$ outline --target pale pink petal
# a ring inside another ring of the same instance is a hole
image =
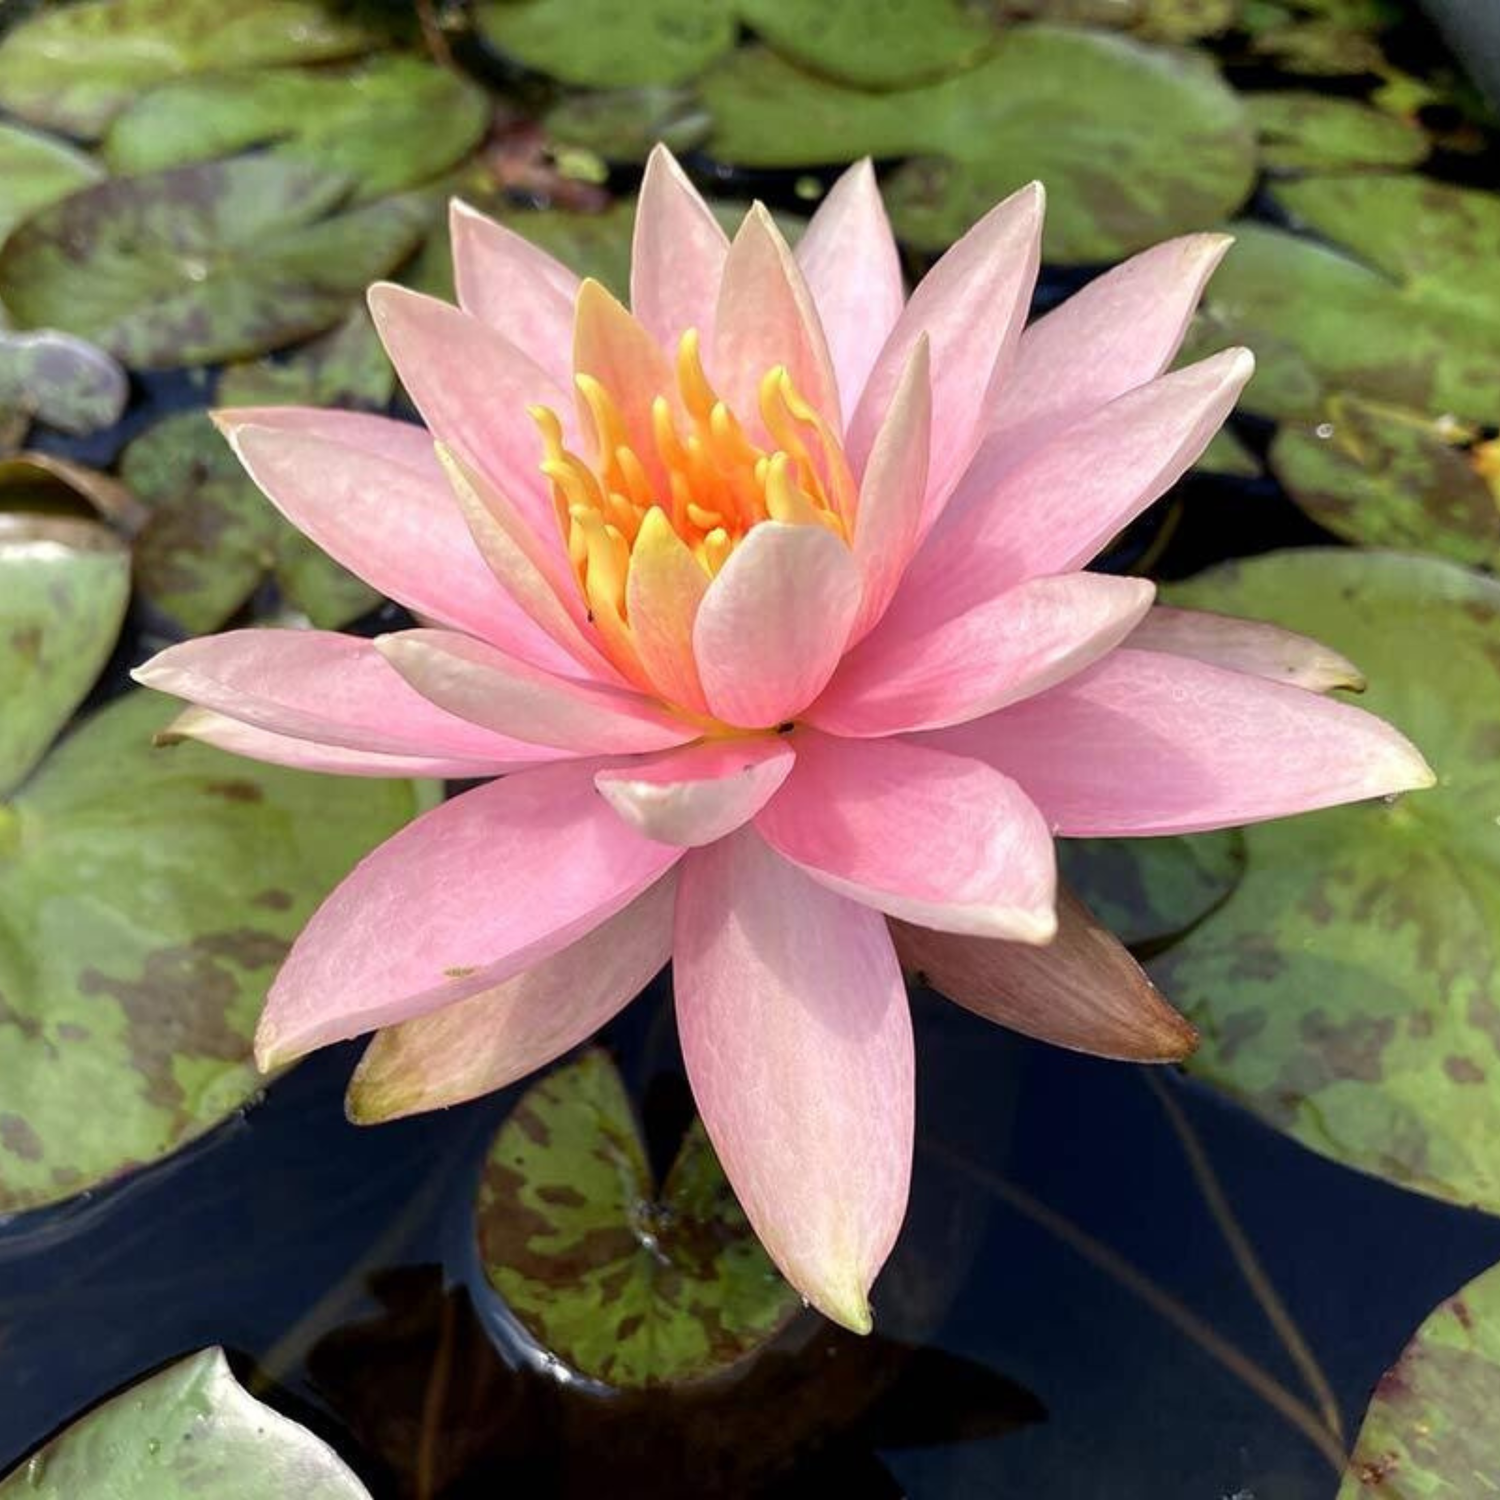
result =
[[[164,650],[131,673],[137,682],[277,735],[378,754],[459,759],[499,763],[523,763],[565,758],[560,753],[497,734],[446,712],[409,687],[369,640],[332,632],[308,630],[247,629],[188,640]]]
[[[682,851],[640,839],[604,804],[593,787],[593,765],[562,765],[534,770],[488,783],[425,813],[365,858],[320,907],[297,939],[270,992],[256,1039],[256,1059],[266,1072],[326,1044],[421,1015],[495,987],[551,957],[624,908],[670,868]]]
[[[693,847],[710,843],[733,832],[760,811],[786,780],[795,759],[790,743],[780,736],[707,740],[655,758],[598,772],[595,785],[606,800],[635,831],[658,842]]]
[[[350,1081],[346,1107],[351,1121],[366,1125],[460,1103],[502,1088],[551,1062],[592,1035],[643,989],[670,959],[676,877],[670,871],[628,906],[558,953],[504,983],[433,1012],[378,1031],[364,1053]]]
[[[389,778],[424,777],[451,779],[481,779],[523,768],[534,762],[389,755],[293,738],[260,729],[211,710],[195,707],[186,710],[155,736],[155,744],[167,746],[184,741],[193,741],[266,763],[309,772]]]
[[[1031,577],[1074,570],[1095,556],[1121,529],[1169,489],[1192,464],[1221,425],[1255,366],[1249,351],[1235,348],[1135,389],[1053,438],[1019,465],[991,474],[982,454],[962,480],[940,522],[909,567],[886,622],[893,629],[907,608],[928,615],[937,599],[949,615],[962,612]]]
[[[661,698],[704,716],[709,712],[693,652],[693,633],[698,611],[709,584],[702,567],[659,507],[654,507],[644,517],[634,544],[625,590],[631,642],[645,675]]]
[[[1238,825],[1432,785],[1433,774],[1418,751],[1399,732],[1371,714],[1316,694],[1183,657],[1123,648],[1051,691],[966,725],[924,737],[932,745],[986,761],[1022,784],[1057,833],[1066,836],[1177,834]]]
[[[476,639],[453,632],[419,628],[380,636],[374,646],[412,688],[429,701],[469,722],[516,739],[582,754],[632,754],[664,749],[696,738],[699,730],[657,708],[651,701],[630,691],[576,678],[567,678],[540,671]]]
[[[433,452],[431,436],[421,427],[361,413],[288,407],[222,410],[214,416],[248,473],[283,515],[322,549],[378,590],[420,615],[480,635],[533,660],[553,663],[561,655],[496,583],[476,549]]]
[[[1163,997],[1123,946],[1065,886],[1057,892],[1058,931],[1046,947],[943,933],[892,920],[891,932],[902,967],[919,980],[984,1018],[1052,1044],[1112,1059],[1145,1062],[1176,1061],[1193,1052],[1198,1033]]]
[[[879,353],[901,314],[905,300],[900,257],[871,163],[867,158],[851,166],[834,185],[812,217],[795,251],[824,328],[844,407],[853,412]]]
[[[535,533],[559,552],[563,550],[550,489],[540,471],[544,447],[527,408],[537,404],[551,409],[573,435],[572,393],[515,345],[475,317],[438,300],[392,284],[380,283],[369,289],[369,304],[378,332],[404,386],[435,438],[484,474],[509,498]]]
[[[1367,680],[1357,667],[1335,650],[1311,638],[1261,621],[1244,619],[1208,612],[1157,606],[1148,613],[1126,642],[1133,648],[1180,655],[1320,693],[1341,689],[1363,691]]]
[[[923,513],[932,421],[929,345],[925,335],[918,340],[878,432],[862,478],[852,546],[863,581],[861,603],[852,638],[857,640],[880,619],[894,594],[917,543]]]
[[[759,415],[759,389],[762,378],[772,369],[784,365],[799,392],[837,433],[842,427],[839,391],[822,326],[802,272],[776,224],[764,206],[756,202],[746,216],[729,249],[716,309],[708,373],[727,404],[751,432],[766,436]]]
[[[793,738],[797,761],[784,786],[756,818],[755,828],[774,849],[832,890],[895,917],[946,931],[1046,944],[1055,932],[1056,864],[1050,835],[1044,820],[1019,787],[984,764],[900,740],[844,740],[801,729]]]
[[[991,390],[1008,368],[1024,323],[1039,264],[1045,196],[1040,184],[1031,184],[995,207],[946,253],[914,291],[877,360],[849,425],[848,448],[857,471],[861,471],[916,341],[925,332],[932,345],[933,408],[936,415],[929,466],[924,528],[931,525],[980,441]]]
[[[898,1235],[907,1202],[914,1131],[914,1056],[908,1001],[885,922],[879,915],[816,885],[768,850],[748,829],[688,855],[681,871],[674,942],[674,985],[684,1061],[700,1114],[733,1188],[759,1238],[788,1280],[823,1314],[858,1332],[870,1329],[868,1290]]]
[[[1009,450],[1014,461],[1043,441],[1126,392],[1157,377],[1174,359],[1204,287],[1233,240],[1227,234],[1205,233],[1176,238],[1142,252],[1099,277],[1023,332],[1015,361],[989,410],[987,447]]]
[[[1149,580],[1085,573],[1031,579],[955,618],[940,614],[943,600],[919,598],[897,618],[890,616],[844,659],[830,684],[806,715],[807,722],[836,734],[863,737],[939,728],[973,719],[1052,687],[1121,644],[1149,611],[1156,590]],[[923,617],[918,606],[931,601],[937,618]]]
[[[573,310],[579,284],[578,277],[535,244],[456,198],[450,205],[449,223],[457,301],[464,310],[506,337],[562,387],[570,383]]]
[[[775,726],[789,719],[814,699],[829,679],[846,644],[859,603],[861,582],[851,552],[835,535],[821,527],[762,522],[747,534],[710,586],[699,609],[694,629],[694,650],[704,691],[713,713],[727,723],[754,728]]]
[[[667,148],[659,144],[650,153],[641,188],[634,231],[631,272],[631,310],[663,349],[673,352],[683,332],[696,328],[706,347],[712,337],[714,313],[728,250],[727,236]]]

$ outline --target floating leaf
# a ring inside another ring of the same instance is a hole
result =
[[[691,1129],[658,1197],[623,1083],[605,1054],[595,1051],[552,1073],[529,1090],[494,1140],[478,1196],[478,1235],[488,1280],[542,1345],[581,1373],[620,1388],[676,1382],[705,1376],[749,1354],[772,1336],[801,1305],[799,1296],[779,1277],[746,1222],[699,1123]]]
[[[1259,56],[1285,72],[1316,77],[1340,77],[1382,72],[1385,62],[1384,53],[1376,40],[1362,31],[1328,20],[1311,19],[1292,22],[1258,31],[1253,37],[1252,50]]]
[[[353,185],[355,201],[366,201],[428,181],[450,167],[476,144],[487,128],[491,106],[483,90],[451,71],[411,57],[385,56],[345,71],[278,69],[179,81],[149,92],[116,119],[104,144],[104,156],[116,173],[138,174],[228,155],[251,146],[267,145],[275,156],[346,176]]]
[[[0,121],[0,242],[20,222],[37,210],[106,175],[104,168],[93,158],[61,140]]]
[[[357,305],[337,327],[283,356],[230,366],[223,371],[216,391],[216,406],[225,407],[295,404],[377,410],[387,406],[394,392],[395,374],[366,309]]]
[[[124,546],[103,525],[68,517],[0,513],[0,704],[0,796],[28,773],[93,684],[116,643],[130,594],[130,558]],[[0,852],[6,847],[6,812],[0,803]]]
[[[181,1500],[208,1496],[221,1500],[369,1500],[368,1491],[331,1448],[301,1426],[252,1398],[235,1380],[221,1350],[210,1349],[180,1361],[92,1410],[0,1483],[0,1500]]]
[[[403,259],[421,239],[433,205],[419,194],[389,198],[348,211],[338,209],[348,190],[347,179],[301,164],[262,156],[182,167],[148,177],[115,179],[86,189],[44,210],[21,227],[0,250],[0,296],[22,324],[58,327],[93,340],[134,368],[192,364],[255,354],[320,331],[336,321],[369,284]]]
[[[1362,804],[1263,824],[1245,830],[1246,870],[1229,899],[1152,965],[1153,978],[1204,1034],[1189,1067],[1319,1153],[1419,1191],[1496,1211],[1500,1200],[1500,994],[1495,982],[1500,906],[1500,698],[1495,689],[1500,651],[1500,584],[1443,562],[1385,554],[1314,550],[1268,555],[1215,570],[1169,592],[1170,602],[1272,621],[1352,654],[1369,676],[1366,706],[1410,734],[1437,770],[1440,785],[1392,804]]]
[[[86,0],[77,4],[44,7],[0,39],[0,104],[22,117],[81,137],[99,136],[117,112],[150,86],[182,75],[347,57],[366,50],[377,40],[353,21],[332,16],[328,6],[315,0]]]
[[[320,900],[360,857],[422,809],[426,793],[418,783],[315,776],[255,763],[190,743],[159,750],[151,743],[179,708],[155,694],[134,691],[70,732],[0,816],[0,1214],[37,1207],[155,1161],[206,1131],[252,1099],[262,1084],[251,1057],[251,1038],[265,991],[288,946]]]
[[[1143,16],[1135,23],[1134,30],[1146,39],[1176,43],[1184,43],[1222,34],[1236,24],[1240,15],[1242,0],[1142,0]]]
[[[633,5],[614,0],[487,0],[476,12],[479,30],[492,44],[524,64],[570,84],[601,88],[687,82],[734,45],[736,26],[731,0],[636,0]]]
[[[1391,1500],[1465,1500],[1493,1487],[1491,1477],[1500,1473],[1500,1430],[1493,1417],[1500,1404],[1500,1267],[1490,1268],[1433,1311],[1376,1388],[1351,1457],[1337,1500],[1368,1500],[1372,1494]]]
[[[0,413],[15,412],[72,434],[86,434],[112,426],[121,417],[129,397],[129,382],[125,373],[110,355],[82,338],[49,329],[25,333],[0,330]]]
[[[549,138],[594,153],[606,161],[642,162],[659,141],[679,155],[700,146],[710,133],[712,121],[690,89],[659,87],[572,93],[564,96],[545,116],[544,125]]]
[[[1261,162],[1274,171],[1302,171],[1366,167],[1404,167],[1419,164],[1429,153],[1428,137],[1419,126],[1351,99],[1305,91],[1275,91],[1246,95],[1246,103],[1261,143]]]
[[[720,158],[743,166],[786,167],[852,160],[858,157],[918,157],[897,171],[887,185],[887,202],[899,234],[917,248],[943,250],[1000,198],[1035,178],[1049,187],[1046,251],[1053,260],[1094,261],[1111,259],[1172,234],[1210,225],[1243,201],[1254,179],[1253,137],[1240,99],[1201,55],[1148,46],[1120,36],[1029,25],[1005,33],[991,58],[967,72],[934,84],[880,94],[857,91],[803,73],[765,49],[743,48],[704,77],[700,93],[716,124],[708,147]]]

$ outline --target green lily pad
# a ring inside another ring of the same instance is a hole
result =
[[[1141,0],[1143,13],[1133,28],[1137,34],[1151,40],[1175,43],[1185,43],[1220,35],[1236,25],[1240,17],[1242,0]]]
[[[329,1446],[301,1426],[252,1398],[235,1380],[221,1350],[209,1349],[176,1363],[90,1411],[0,1483],[0,1500],[188,1500],[206,1496],[225,1500],[370,1500],[368,1491]]]
[[[0,242],[22,221],[37,210],[105,176],[105,169],[93,158],[62,140],[0,121]]]
[[[605,1054],[593,1050],[530,1088],[491,1145],[477,1206],[480,1252],[489,1282],[543,1346],[580,1373],[622,1389],[704,1377],[754,1352],[802,1306],[799,1296],[776,1272],[743,1216],[700,1124],[693,1125],[659,1194],[655,1189],[636,1122],[619,1075]]]
[[[1433,1310],[1377,1387],[1358,1436],[1337,1500],[1367,1500],[1374,1494],[1393,1500],[1463,1500],[1493,1486],[1489,1477],[1500,1472],[1500,1433],[1493,1416],[1500,1404],[1500,1267],[1491,1267]]]
[[[1384,52],[1374,36],[1334,20],[1313,18],[1296,20],[1257,31],[1252,37],[1252,51],[1260,58],[1286,73],[1315,77],[1348,77],[1382,72],[1385,64]]]
[[[643,162],[658,141],[679,155],[700,146],[712,130],[712,121],[690,89],[658,86],[634,89],[576,92],[564,95],[544,116],[544,130],[555,141],[593,153],[608,162]]]
[[[1469,434],[1451,422],[1435,422],[1418,414],[1376,406],[1346,395],[1329,398],[1324,421],[1313,427],[1293,425],[1279,429],[1268,455],[1274,472],[1299,506],[1329,531],[1360,545],[1422,551],[1464,563],[1492,567],[1500,563],[1500,493],[1482,474],[1465,442]]]
[[[288,601],[321,628],[336,628],[366,613],[380,597],[317,549],[285,521],[255,485],[204,412],[189,412],[166,418],[130,444],[122,458],[121,473],[127,485],[152,513],[135,546],[136,581],[141,594],[190,633],[203,633],[217,627],[241,610],[266,575],[275,575]]]
[[[886,200],[899,236],[922,250],[943,250],[1001,198],[1035,177],[1049,188],[1045,253],[1054,261],[1090,262],[1115,258],[1168,236],[1214,223],[1244,200],[1255,176],[1253,137],[1243,105],[1207,59],[1197,54],[1150,46],[1122,36],[1042,26],[1022,26],[1006,32],[987,61],[943,82],[878,94],[859,91],[806,74],[763,48],[742,48],[705,76],[699,92],[715,123],[708,147],[719,159],[750,167],[789,167],[851,160],[860,156],[913,157],[886,184]]]
[[[606,88],[687,82],[735,44],[736,16],[729,0],[548,0],[488,0],[477,9],[477,28],[492,45],[529,67],[576,86]]]
[[[1261,160],[1270,170],[1295,172],[1368,167],[1408,167],[1423,162],[1429,151],[1429,140],[1420,126],[1354,100],[1307,91],[1275,91],[1248,95],[1245,101],[1261,143]]]
[[[738,0],[739,17],[780,55],[826,77],[869,89],[901,87],[963,70],[983,57],[995,40],[997,30],[966,0],[890,0],[875,6],[864,0],[827,0],[812,6],[805,0]]]
[[[484,91],[454,72],[411,57],[386,56],[340,71],[288,68],[188,79],[162,86],[143,97],[115,120],[104,143],[103,155],[115,173],[139,174],[229,155],[251,146],[267,145],[275,156],[346,176],[353,185],[354,201],[366,201],[429,181],[463,157],[484,136],[491,108]]]
[[[1500,1211],[1500,1007],[1495,980],[1500,914],[1500,698],[1494,690],[1500,653],[1500,584],[1445,562],[1390,554],[1313,550],[1267,555],[1210,572],[1167,592],[1171,603],[1272,620],[1357,657],[1370,682],[1362,705],[1394,722],[1422,748],[1439,775],[1439,786],[1391,804],[1362,804],[1264,824],[1245,830],[1246,870],[1228,900],[1152,964],[1153,978],[1204,1033],[1201,1047],[1187,1066],[1314,1150],[1341,1162],[1437,1197]]]
[[[385,274],[416,247],[426,228],[433,206],[422,194],[407,194],[342,211],[348,179],[303,164],[261,156],[187,166],[144,177],[114,179],[86,189],[41,211],[13,234],[0,251],[0,295],[22,325],[56,327],[92,340],[134,368],[165,367],[249,356],[318,332],[336,322],[371,281]]]
[[[151,743],[181,706],[142,690],[119,699],[72,731],[0,814],[0,1215],[56,1201],[164,1157],[243,1107],[263,1085],[250,1055],[253,1030],[268,985],[293,938],[338,879],[428,802],[419,783],[316,776],[255,763],[192,743],[159,750]]]
[[[130,598],[130,557],[110,530],[92,521],[56,516],[0,514],[0,703],[0,795],[23,780],[90,689],[115,645]],[[5,844],[4,813],[0,807],[0,848]]]
[[[22,333],[0,330],[0,413],[16,412],[69,433],[86,434],[112,426],[121,416],[130,396],[127,374],[110,355],[82,338],[48,329]]]
[[[368,50],[378,40],[354,21],[332,15],[330,7],[315,0],[86,0],[80,4],[45,6],[0,39],[0,104],[23,118],[82,137],[98,137],[120,110],[151,86],[184,75],[347,57]]]

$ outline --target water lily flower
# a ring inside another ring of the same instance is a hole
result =
[[[1429,784],[1428,766],[1401,734],[1321,691],[1354,680],[1341,657],[1269,626],[1155,609],[1150,582],[1084,571],[1090,559],[1185,472],[1220,425],[1253,367],[1241,348],[1167,372],[1225,237],[1193,234],[1140,254],[1025,328],[1037,268],[1044,193],[1031,185],[1000,203],[940,260],[909,298],[870,164],[855,165],[831,190],[793,251],[765,208],[753,206],[730,240],[668,153],[658,149],[645,172],[635,233],[629,307],[461,203],[452,212],[458,307],[388,284],[369,296],[381,337],[427,427],[350,412],[284,408],[222,411],[217,419],[249,473],[291,523],[421,622],[372,641],[311,630],[240,630],[171,647],[137,672],[140,681],[191,700],[177,732],[281,764],[332,772],[484,780],[414,822],[367,858],[315,913],[274,982],[258,1035],[258,1060],[271,1070],[336,1040],[376,1031],[350,1091],[355,1119],[387,1118],[498,1089],[596,1031],[671,959],[683,1055],[699,1111],[752,1224],[787,1277],[829,1317],[868,1328],[868,1292],[904,1218],[913,1146],[914,1057],[903,964],[968,1006],[1037,1036],[1116,1057],[1169,1059],[1191,1048],[1193,1032],[1055,877],[1054,836],[1171,834],[1235,825]]]

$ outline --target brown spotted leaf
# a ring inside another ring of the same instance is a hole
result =
[[[690,1130],[664,1186],[656,1191],[624,1084],[605,1053],[594,1051],[552,1073],[528,1091],[493,1142],[478,1195],[479,1248],[489,1282],[542,1345],[581,1374],[620,1388],[673,1383],[705,1376],[746,1356],[768,1340],[802,1304],[777,1273],[750,1229],[699,1123]]]

